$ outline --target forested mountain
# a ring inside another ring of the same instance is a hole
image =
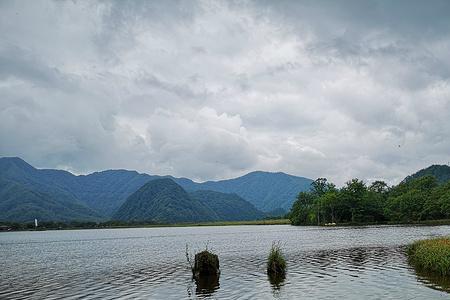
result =
[[[215,213],[217,220],[230,221],[253,220],[264,218],[266,215],[255,208],[252,204],[235,194],[228,194],[212,191],[199,190],[189,193],[190,197],[197,200],[204,205],[209,208]]]
[[[312,180],[307,178],[294,176],[279,172],[277,173],[255,171],[241,177],[233,179],[217,181],[210,181],[202,183],[196,183],[191,181],[177,182],[188,191],[205,190],[217,191],[224,193],[234,193],[251,203],[258,209],[264,212],[269,212],[281,208],[287,212],[291,208],[294,201],[299,192],[309,190]]]
[[[0,220],[23,222],[31,222],[35,218],[46,221],[53,221],[57,220],[64,221],[76,220],[81,221],[86,221],[103,220],[102,216],[86,206],[78,200],[75,196],[58,184],[41,175],[39,171],[20,159],[16,158],[5,159],[0,157]],[[68,172],[60,171],[64,173]]]
[[[71,201],[65,201],[59,198],[55,198],[51,195],[31,190],[24,185],[19,183],[15,183],[4,179],[0,179],[0,220],[6,221],[23,222],[31,222],[36,218],[42,221],[70,221],[74,220],[81,221],[97,221],[102,218],[87,207]]]
[[[251,220],[261,219],[265,217],[264,213],[260,212],[251,204],[238,196],[234,194],[228,194],[212,191],[198,191],[187,193],[183,188],[170,178],[164,178],[160,179],[154,179],[147,183],[129,197],[113,216],[113,220],[126,221],[142,221],[162,223],[202,222],[209,221],[228,221]]]
[[[439,183],[443,183],[449,181],[450,179],[450,166],[446,165],[432,165],[419,171],[405,178],[404,182],[412,181],[411,180],[430,175],[431,176],[435,177]]]
[[[203,204],[199,201],[190,197],[188,193],[171,179],[167,178],[152,180],[144,185],[137,191],[127,198],[125,202],[113,216],[113,220],[128,221],[148,221],[160,223],[200,222],[203,221],[212,221],[217,219],[217,215],[208,207]]]

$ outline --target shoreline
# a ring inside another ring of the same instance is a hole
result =
[[[185,223],[163,224],[138,224],[134,225],[132,224],[128,225],[124,224],[125,225],[97,226],[89,226],[83,227],[71,226],[56,228],[58,227],[43,227],[35,229],[33,228],[13,229],[9,230],[0,230],[0,232],[37,231],[62,230],[79,230],[102,229],[115,229],[138,228],[154,228],[177,227],[192,227],[215,226],[226,226],[261,225],[290,225],[291,223],[289,219],[269,219],[265,220],[236,221],[201,222],[199,223]]]
[[[79,230],[102,229],[116,229],[139,228],[154,228],[177,227],[195,227],[218,226],[246,226],[251,225],[255,226],[262,225],[288,225],[302,227],[322,227],[326,228],[345,227],[356,227],[379,226],[439,226],[450,225],[450,219],[433,220],[429,220],[414,222],[384,222],[352,223],[339,223],[332,226],[328,226],[324,224],[316,225],[292,225],[289,219],[269,219],[265,220],[237,221],[199,222],[201,223],[186,223],[164,224],[138,224],[102,226],[103,225],[95,226],[73,226],[67,225],[67,227],[43,227],[35,229],[33,228],[25,228],[5,230],[0,230],[0,232],[38,231],[63,230]]]

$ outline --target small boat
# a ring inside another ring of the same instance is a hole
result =
[[[332,222],[333,223],[326,223],[323,225],[328,226],[336,226],[336,223]]]

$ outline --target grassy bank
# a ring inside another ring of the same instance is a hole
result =
[[[443,276],[450,276],[450,237],[444,237],[442,238],[438,238],[418,241],[410,245],[407,250],[410,261],[412,265],[421,270],[434,273]]]
[[[167,224],[145,223],[134,223],[116,222],[114,221],[101,223],[87,222],[59,223],[49,222],[45,222],[36,229],[34,228],[34,224],[28,223],[24,224],[16,223],[0,223],[1,229],[0,231],[24,231],[47,230],[63,230],[86,229],[104,229],[127,228],[146,228],[169,227],[185,227],[208,226],[227,226],[250,225],[283,225],[290,224],[290,219],[266,219],[264,220],[238,221],[225,221],[211,222],[189,223]]]
[[[268,219],[264,220],[260,220],[240,221],[224,221],[210,222],[188,223],[162,224],[151,224],[136,226],[116,226],[113,228],[133,228],[137,227],[142,228],[165,227],[189,227],[212,226],[228,226],[251,225],[287,225],[291,224],[289,219]]]
[[[175,224],[171,226],[225,226],[246,225],[282,225],[291,224],[289,219],[267,219],[265,220],[241,221],[228,221],[212,222],[185,224]]]

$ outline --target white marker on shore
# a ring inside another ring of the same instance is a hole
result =
[[[35,224],[35,228],[39,227],[38,226],[38,222],[36,218],[35,218],[34,222]]]

